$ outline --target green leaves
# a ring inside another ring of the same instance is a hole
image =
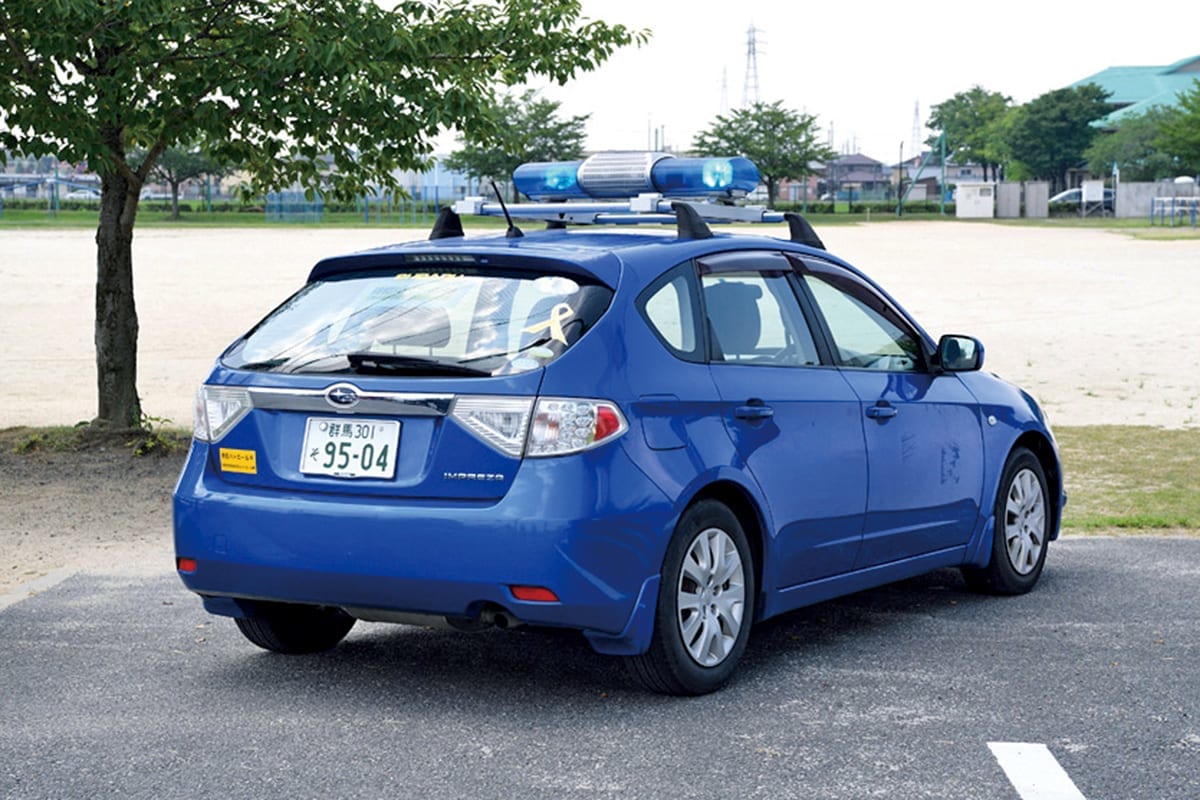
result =
[[[1157,144],[1176,158],[1181,173],[1193,175],[1200,174],[1200,79],[1196,79],[1190,91],[1180,95],[1177,113],[1169,116],[1162,121],[1160,136],[1156,140]]]
[[[978,163],[986,166],[997,164],[1003,151],[1001,122],[1010,109],[1011,98],[997,92],[989,92],[978,85],[965,92],[961,92],[933,107],[928,124],[929,129],[944,132],[947,142],[947,151],[960,163]],[[937,140],[936,136],[926,142],[933,147]]]
[[[1112,107],[1107,101],[1108,93],[1096,84],[1086,84],[1079,87],[1051,91],[1036,98],[1018,109],[1007,121],[1004,135],[1008,149],[1014,159],[1024,165],[1033,176],[1054,179],[1062,187],[1068,169],[1082,164],[1085,152],[1098,132],[1090,124],[1110,112]]]
[[[748,108],[736,109],[728,115],[721,115],[695,138],[693,148],[700,156],[722,156],[741,155],[755,162],[768,189],[769,205],[773,207],[777,183],[783,179],[801,179],[812,174],[811,163],[827,161],[835,157],[834,151],[819,141],[816,116],[783,108],[780,100],[770,104],[756,103]]]
[[[421,167],[441,130],[481,131],[491,128],[495,85],[521,83],[538,74],[562,82],[599,64],[618,47],[645,40],[645,33],[582,18],[576,0],[530,0],[401,2],[390,11],[369,0],[332,0],[297,3],[280,0],[144,0],[134,3],[102,4],[87,0],[56,0],[42,3],[5,3],[0,10],[0,124],[8,146],[31,151],[54,150],[63,158],[128,171],[127,151],[200,143],[218,159],[244,164],[257,188],[300,183],[343,197],[361,191],[367,183],[391,184],[393,171]]]
[[[554,161],[580,159],[583,155],[587,114],[564,119],[557,117],[560,103],[540,98],[536,91],[529,90],[517,97],[506,95],[498,101],[490,113],[464,136],[465,144],[445,161],[447,167],[465,172],[473,177],[507,182],[517,166],[528,161]]]
[[[1181,174],[1181,160],[1171,155],[1171,150],[1161,146],[1165,124],[1179,115],[1181,111],[1155,106],[1140,114],[1122,117],[1118,130],[1098,135],[1084,154],[1093,175],[1102,176],[1109,174],[1114,163],[1119,166],[1121,181],[1155,181]],[[1200,118],[1191,124],[1200,126]]]

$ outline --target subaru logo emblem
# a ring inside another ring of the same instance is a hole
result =
[[[336,384],[325,391],[325,398],[329,404],[335,408],[343,410],[352,408],[357,405],[360,399],[359,389],[349,384]]]

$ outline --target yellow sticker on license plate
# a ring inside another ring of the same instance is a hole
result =
[[[248,474],[257,474],[256,457],[256,451],[239,449],[219,448],[220,467],[223,472],[228,472]]]

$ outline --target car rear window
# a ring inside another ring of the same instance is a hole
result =
[[[256,326],[223,356],[224,363],[231,368],[290,373],[334,373],[432,375],[505,375],[537,369],[556,359],[596,322],[611,301],[611,289],[558,273],[447,268],[345,274],[308,284]]]

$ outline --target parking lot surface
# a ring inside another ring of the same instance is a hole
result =
[[[243,640],[230,620],[211,618],[171,574],[81,574],[0,611],[0,638],[5,642],[0,697],[0,798],[334,797],[511,798],[619,797],[690,798],[962,798],[1010,800],[1019,796],[988,748],[992,742],[1043,743],[1088,800],[1193,800],[1200,795],[1200,615],[1200,540],[1187,538],[1068,538],[1052,545],[1042,584],[1028,596],[1001,599],[968,594],[956,572],[946,571],[788,614],[756,628],[743,666],[728,689],[686,701],[635,690],[617,662],[597,656],[572,634],[526,630],[469,635],[410,627],[359,624],[340,648],[318,657],[284,657],[260,652]]]

